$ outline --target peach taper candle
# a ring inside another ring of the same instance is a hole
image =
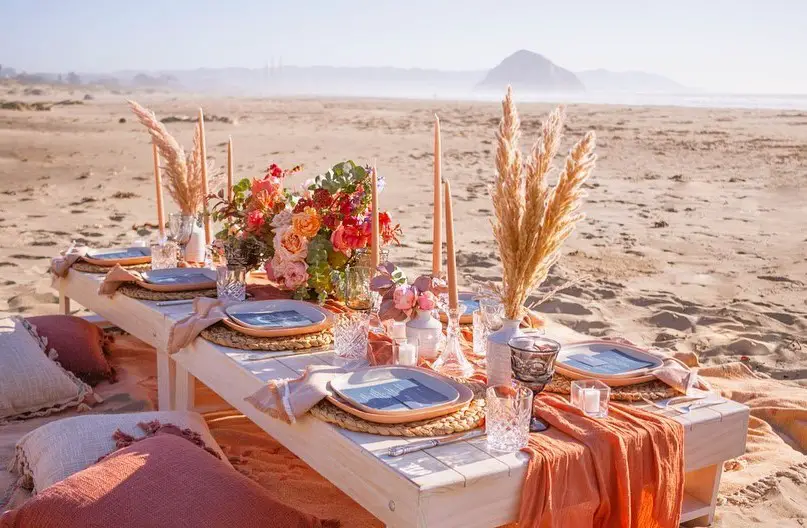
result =
[[[156,190],[156,196],[157,218],[158,223],[160,240],[162,241],[166,239],[163,199],[163,194],[161,172],[159,162],[159,154],[156,142],[152,141],[153,161],[153,166],[155,178]]]
[[[198,123],[200,134],[201,170],[202,182],[203,204],[203,222],[205,234],[205,245],[212,242],[211,226],[207,203],[209,194],[207,168],[206,145],[204,123],[204,113],[200,106],[199,111]]]
[[[442,204],[441,187],[442,189],[441,176],[441,135],[439,118],[435,113],[434,130],[434,174],[433,191],[434,195],[433,200],[433,247],[432,276],[439,277],[441,273],[442,263],[442,213],[441,208]]]
[[[371,252],[370,252],[372,272],[374,275],[376,269],[380,263],[380,232],[378,206],[377,173],[375,165],[373,165],[371,179],[371,205],[372,209],[371,216]]]
[[[446,236],[447,252],[447,276],[449,291],[449,309],[457,309],[459,305],[456,266],[456,258],[454,240],[454,232],[451,191],[449,182],[445,179],[444,184]]]
[[[233,141],[231,135],[228,140],[227,151],[227,200],[232,202],[233,194],[233,175],[234,171],[233,148]]]

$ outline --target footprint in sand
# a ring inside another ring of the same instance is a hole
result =
[[[548,301],[536,307],[536,310],[544,313],[563,314],[580,316],[585,315],[593,315],[593,312],[580,303],[565,301],[556,298]]]
[[[57,245],[57,242],[50,240],[45,240],[41,241],[36,241],[32,242],[31,246],[53,246]]]
[[[19,265],[15,263],[11,262],[0,262],[0,267],[19,267]]]
[[[694,329],[694,323],[686,316],[682,314],[669,311],[663,310],[646,319],[647,322],[657,327],[674,329],[681,331],[688,331]]]
[[[8,256],[11,258],[21,260],[36,260],[49,258],[45,256],[41,256],[22,254],[15,254]]]

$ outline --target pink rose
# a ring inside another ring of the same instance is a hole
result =
[[[300,261],[288,262],[285,269],[283,278],[284,280],[284,284],[287,289],[294,290],[307,283],[309,276],[307,272],[307,263]]]
[[[409,313],[415,305],[416,301],[416,292],[411,286],[407,285],[397,286],[394,291],[393,300],[395,308],[396,308]]]
[[[349,254],[350,248],[347,243],[344,237],[345,231],[344,225],[340,224],[332,233],[330,240],[335,251],[339,251],[347,255]]]
[[[276,253],[273,258],[265,263],[265,267],[268,279],[272,281],[278,281],[282,278],[287,266],[287,262],[282,259],[280,255]]]
[[[437,300],[436,296],[430,291],[426,291],[419,296],[417,300],[418,309],[424,311],[429,311],[433,310],[436,306]]]

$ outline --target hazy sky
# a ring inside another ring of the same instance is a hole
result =
[[[552,0],[306,0],[284,1],[256,0],[0,0],[0,63],[31,71],[69,71],[100,72],[128,69],[156,70],[230,66],[261,67],[272,57],[286,65],[389,66],[460,70],[489,68],[514,51],[523,48],[539,52],[561,66],[573,70],[604,68],[614,70],[642,70],[666,75],[683,84],[708,90],[750,93],[807,93],[807,0]]]

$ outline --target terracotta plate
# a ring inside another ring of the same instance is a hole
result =
[[[163,292],[174,292],[191,291],[209,289],[216,287],[216,275],[214,271],[203,268],[171,268],[173,269],[153,270],[141,273],[144,280],[138,283],[139,286],[152,291]]]
[[[456,388],[459,394],[458,399],[451,404],[440,408],[431,408],[424,410],[411,410],[407,413],[389,414],[378,414],[365,411],[355,407],[335,393],[327,396],[328,401],[344,411],[357,417],[373,423],[393,424],[406,423],[435,418],[456,412],[468,406],[474,396],[473,391],[467,386],[452,380],[447,381]]]
[[[150,248],[144,247],[130,247],[128,248],[112,248],[100,250],[91,250],[82,259],[91,264],[106,267],[113,267],[117,264],[124,266],[130,266],[151,263],[151,257]]]
[[[563,345],[555,363],[555,367],[557,371],[572,379],[598,379],[611,386],[621,386],[644,382],[654,379],[653,371],[661,367],[663,363],[660,359],[639,348],[624,344],[611,341],[598,341],[594,340]]]
[[[229,317],[223,320],[224,324],[233,329],[242,333],[257,337],[284,337],[319,332],[330,328],[333,323],[333,314],[326,309],[316,304],[294,300],[267,300],[241,303],[227,308],[226,312]]]

